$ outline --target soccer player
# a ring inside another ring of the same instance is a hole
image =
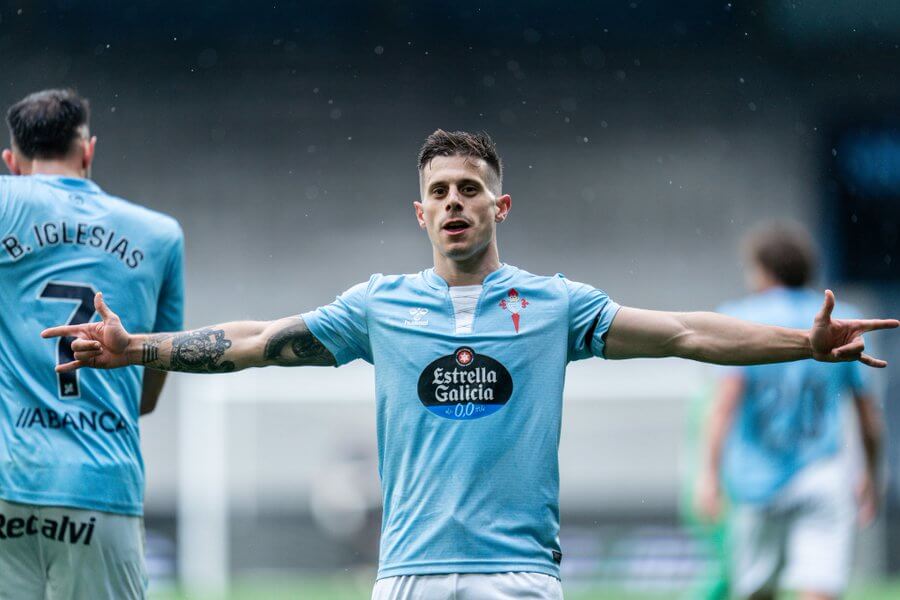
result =
[[[599,289],[558,276],[537,276],[500,261],[495,230],[510,214],[511,198],[502,192],[501,161],[488,135],[438,131],[428,137],[419,155],[420,198],[413,203],[418,223],[432,242],[434,266],[412,275],[375,275],[345,292],[329,305],[299,315],[268,322],[232,322],[189,331],[153,335],[131,334],[99,294],[96,301],[103,322],[51,328],[43,336],[75,336],[73,361],[58,367],[65,374],[81,367],[114,368],[130,365],[197,373],[214,373],[274,365],[339,366],[360,358],[374,364],[376,372],[377,434],[384,509],[375,599],[481,599],[560,598],[559,566],[563,557],[558,538],[558,449],[565,364],[598,355],[613,358],[676,356],[735,365],[815,358],[828,361],[859,360],[877,367],[886,363],[864,354],[860,333],[899,325],[896,320],[832,321],[830,291],[811,331],[755,325],[712,313],[668,313],[621,307]]]
[[[740,598],[772,598],[778,588],[797,591],[803,600],[826,600],[841,597],[848,581],[857,511],[861,525],[874,519],[877,506],[877,468],[882,426],[879,411],[863,380],[858,361],[832,365],[809,361],[728,369],[719,386],[717,405],[710,419],[704,474],[700,480],[697,497],[703,512],[714,518],[720,510],[723,483],[733,509],[730,532],[733,585]],[[748,280],[753,296],[722,306],[725,313],[758,322],[787,327],[801,326],[819,302],[819,294],[808,288],[815,268],[813,245],[805,230],[781,224],[764,227],[750,234],[745,242]],[[850,396],[858,413],[865,466],[858,485],[854,485],[851,464],[844,449],[843,403]],[[837,310],[851,315],[855,310],[844,305]]]
[[[145,597],[142,512],[144,477],[137,418],[153,410],[167,374],[136,366],[112,372],[55,372],[55,366],[72,360],[71,338],[43,341],[37,334],[49,324],[63,321],[75,326],[95,319],[94,295],[98,289],[109,289],[127,327],[159,331],[182,327],[182,234],[176,220],[109,195],[89,179],[97,139],[88,133],[89,103],[70,90],[44,90],[30,95],[10,107],[7,117],[13,144],[1,154],[12,175],[0,177],[0,358],[0,598],[20,600],[66,599],[119,600]]]

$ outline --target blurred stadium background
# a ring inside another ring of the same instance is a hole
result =
[[[872,0],[728,2],[724,0],[478,3],[347,2],[192,3],[22,2],[2,3],[0,25],[4,107],[39,87],[73,86],[93,101],[93,130],[100,138],[94,177],[107,190],[173,215],[185,229],[187,246],[187,326],[297,313],[323,303],[373,272],[412,272],[430,265],[430,246],[414,221],[411,203],[418,196],[414,153],[433,129],[486,129],[496,138],[507,168],[505,186],[515,202],[512,217],[501,229],[502,259],[535,273],[558,272],[597,285],[623,304],[672,310],[709,309],[744,292],[736,241],[759,221],[788,217],[809,225],[823,248],[824,279],[844,299],[886,316],[900,314],[900,138],[898,58],[900,3]],[[228,588],[239,598],[366,598],[374,576],[379,515],[371,368],[358,363],[342,370],[272,370],[211,378],[173,376],[156,413],[142,422],[147,476],[146,513],[148,555],[155,598],[222,597]],[[712,372],[693,363],[665,361],[579,363],[570,368],[561,450],[564,581],[568,598],[660,598],[684,595],[709,562],[709,551],[679,523],[679,496],[690,444],[686,439],[688,405],[710,383]],[[900,597],[900,489],[891,476],[882,518],[859,539],[854,598]],[[885,400],[898,397],[900,344],[893,335],[878,350],[893,364],[879,381]],[[900,406],[885,402],[889,437],[900,432]],[[897,443],[888,443],[887,469],[893,475],[900,465]]]

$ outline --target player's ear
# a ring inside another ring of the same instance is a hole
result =
[[[419,201],[414,201],[413,203],[415,210],[417,220],[420,228],[425,229],[426,227],[426,223],[424,217],[424,211],[422,203]]]
[[[495,221],[499,223],[505,220],[507,217],[511,208],[511,196],[508,194],[504,194],[496,199],[497,212],[495,216]]]
[[[12,175],[20,175],[21,171],[14,154],[10,149],[3,149],[2,156],[3,160],[7,167],[9,171]]]
[[[83,147],[82,166],[85,172],[89,172],[94,156],[96,143],[97,139],[96,136],[92,136],[89,140],[82,140]]]

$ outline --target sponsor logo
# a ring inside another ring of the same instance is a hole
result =
[[[87,431],[111,434],[128,431],[127,421],[120,415],[112,411],[68,412],[60,412],[50,409],[29,407],[21,409],[15,423],[15,427],[23,429],[37,428],[48,429],[70,429],[78,431]]]
[[[423,320],[429,311],[425,308],[418,307],[409,309],[409,314],[411,319],[404,320],[403,324],[407,326],[416,327],[424,327],[428,325],[428,320]]]
[[[46,518],[40,518],[34,515],[27,518],[16,517],[10,518],[0,512],[0,540],[20,538],[24,536],[33,536],[40,535],[48,539],[64,543],[90,545],[94,530],[96,518],[92,517],[85,521],[79,521],[64,515],[61,520]]]
[[[521,316],[521,312],[530,304],[525,298],[520,296],[518,291],[514,288],[509,290],[507,297],[499,302],[499,306],[504,310],[510,313],[512,322],[516,333],[519,333]]]
[[[453,354],[441,357],[435,360],[424,369],[418,381],[418,392],[420,400],[427,409],[438,416],[454,420],[471,420],[487,416],[500,410],[510,399],[513,389],[513,380],[507,369],[498,361],[488,356],[477,354],[471,347],[460,347]]]

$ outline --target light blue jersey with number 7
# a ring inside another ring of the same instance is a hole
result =
[[[77,324],[99,319],[93,305],[94,292],[102,290],[130,331],[168,331],[181,329],[183,314],[183,235],[176,220],[107,194],[90,180],[53,176],[0,177],[0,487],[0,499],[39,505],[65,506],[131,515],[142,515],[144,479],[138,424],[143,369],[138,366],[109,371],[82,370],[61,375],[54,372],[55,365],[71,360],[71,338],[41,339],[42,329],[61,323]]]

